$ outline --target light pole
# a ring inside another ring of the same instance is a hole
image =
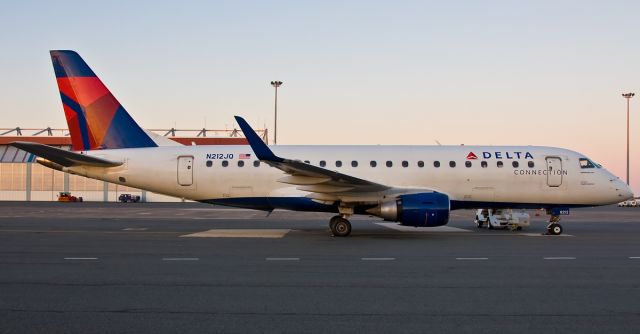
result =
[[[278,144],[277,143],[277,97],[278,87],[280,87],[281,86],[283,82],[281,81],[271,81],[271,85],[275,88],[275,95],[274,114],[274,145]]]
[[[627,185],[631,184],[629,183],[629,177],[629,111],[630,99],[636,94],[631,92],[629,93],[623,93],[622,95],[627,101],[627,125],[626,123],[627,128],[626,159],[627,157],[626,163],[627,161],[626,177]]]

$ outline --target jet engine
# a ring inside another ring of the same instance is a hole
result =
[[[430,227],[446,225],[449,219],[450,204],[449,197],[444,194],[436,192],[421,193],[402,195],[394,200],[381,203],[378,207],[368,210],[368,212],[390,221],[397,221],[406,226],[423,227]]]

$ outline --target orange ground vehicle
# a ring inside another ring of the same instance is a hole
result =
[[[83,200],[83,198],[74,196],[69,192],[60,192],[58,196],[58,201],[61,202],[82,202]]]

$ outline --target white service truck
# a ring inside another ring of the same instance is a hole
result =
[[[474,221],[477,227],[481,228],[485,227],[489,229],[501,229],[520,230],[524,227],[528,227],[530,224],[530,215],[523,210],[515,212],[511,209],[477,209]]]
[[[618,203],[618,207],[637,207],[639,206],[638,201],[638,199],[634,199],[636,198],[629,200]]]

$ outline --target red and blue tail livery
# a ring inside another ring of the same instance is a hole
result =
[[[127,148],[152,147],[158,146],[134,120],[84,61],[77,52],[66,50],[55,50],[50,52],[66,118],[72,141],[73,150],[80,151]]]

